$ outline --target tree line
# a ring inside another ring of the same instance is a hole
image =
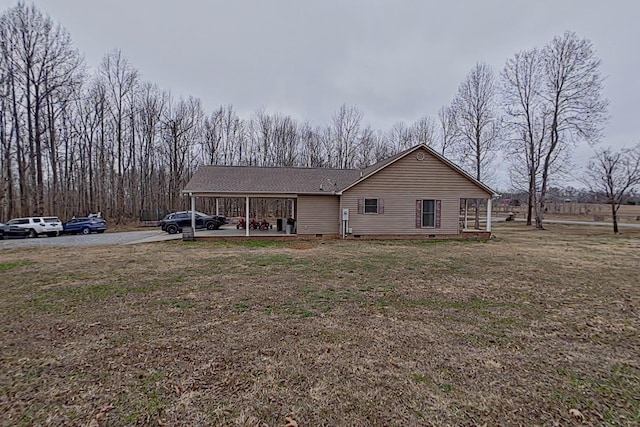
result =
[[[579,143],[595,143],[601,136],[607,113],[598,61],[590,42],[568,31],[544,46],[515,54],[497,75],[487,64],[477,63],[460,85],[450,105],[441,107],[436,118],[425,116],[412,123],[398,122],[386,131],[374,129],[364,121],[364,114],[357,106],[341,105],[334,113],[329,124],[316,124],[259,108],[249,117],[240,117],[231,104],[207,112],[198,97],[176,98],[169,92],[146,80],[119,49],[106,53],[95,71],[89,72],[80,52],[75,48],[66,29],[32,5],[21,2],[0,15],[0,165],[2,180],[0,188],[0,218],[53,213],[63,218],[99,211],[115,222],[136,219],[141,210],[186,208],[180,192],[199,164],[347,168],[365,167],[416,144],[426,144],[460,165],[479,180],[490,181],[494,159],[499,151],[508,154],[513,187],[526,188],[537,224],[541,227],[545,200],[551,178],[566,169],[571,151]]]

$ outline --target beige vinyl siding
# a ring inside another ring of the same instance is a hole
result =
[[[321,234],[326,235],[335,234],[339,234],[340,225],[339,196],[304,196],[300,195],[297,200],[297,234]]]
[[[462,175],[431,155],[421,148],[392,164],[348,190],[342,195],[342,207],[350,210],[349,226],[355,235],[382,234],[400,235],[405,234],[437,235],[442,234],[459,234],[460,198],[474,198],[487,199],[492,196]],[[416,203],[417,199],[426,199],[441,200],[441,228],[416,228]],[[384,214],[358,214],[358,199],[376,198],[384,200]],[[417,160],[423,155],[423,160]]]

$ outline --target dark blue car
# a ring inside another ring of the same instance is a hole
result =
[[[74,218],[63,224],[63,234],[83,234],[87,235],[94,232],[99,233],[103,233],[107,228],[106,221],[100,217],[83,217],[79,218]]]
[[[0,240],[14,238],[25,238],[29,235],[29,230],[24,228],[13,225],[8,225],[0,222]]]

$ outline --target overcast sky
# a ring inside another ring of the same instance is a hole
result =
[[[105,53],[118,47],[145,78],[176,95],[200,97],[209,112],[220,105],[232,104],[243,118],[248,118],[259,106],[318,124],[328,123],[341,104],[357,105],[364,114],[364,121],[376,129],[386,130],[399,120],[410,123],[426,115],[437,117],[438,108],[449,104],[462,80],[478,61],[487,62],[499,73],[507,59],[518,51],[542,46],[568,29],[591,40],[602,63],[606,95],[610,101],[610,119],[603,144],[619,146],[639,143],[638,121],[640,110],[640,24],[640,1],[554,0],[411,1],[339,0],[100,0],[35,0],[36,5],[65,27],[91,67],[97,66]],[[584,147],[576,155],[577,163],[584,163],[592,151]],[[0,0],[3,9],[15,5],[16,1]]]

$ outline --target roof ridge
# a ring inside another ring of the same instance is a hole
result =
[[[363,169],[349,168],[342,168],[324,167],[294,166],[266,166],[244,165],[201,165],[201,167],[231,168],[243,168],[266,169],[288,169],[311,170],[325,170],[340,171],[344,171],[355,172]]]

